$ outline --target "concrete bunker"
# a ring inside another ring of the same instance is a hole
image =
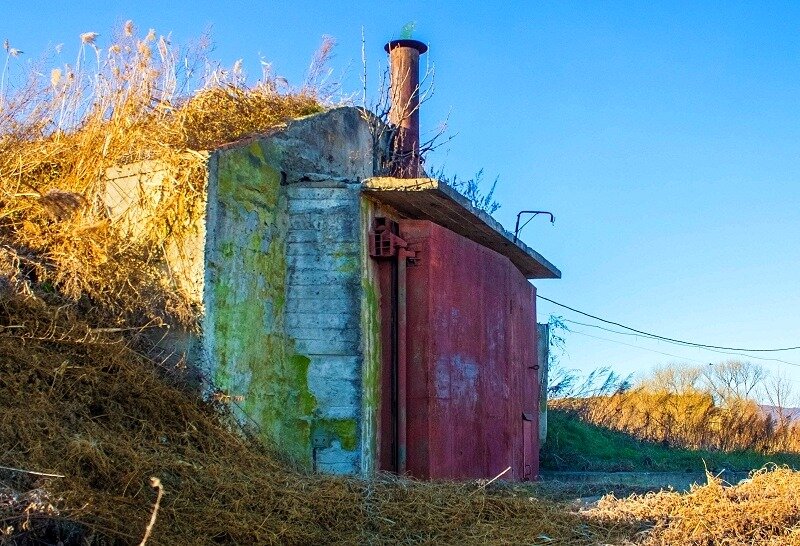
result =
[[[447,185],[429,178],[381,177],[377,166],[390,164],[391,145],[375,141],[374,120],[359,109],[345,106],[293,121],[281,129],[216,149],[206,155],[206,213],[189,241],[176,242],[176,252],[167,254],[167,267],[187,280],[186,289],[202,311],[200,334],[178,336],[180,348],[206,379],[205,390],[242,399],[233,411],[261,437],[299,465],[325,472],[368,476],[381,469],[424,478],[491,478],[510,466],[506,479],[531,479],[537,475],[539,385],[537,369],[535,289],[527,279],[560,277],[559,270]],[[158,165],[140,164],[106,172],[109,208],[114,215],[128,215],[133,225],[147,201],[120,197],[144,192],[157,199],[158,185],[169,181]],[[396,167],[420,175],[420,169],[403,160]],[[405,157],[416,158],[413,146]]]

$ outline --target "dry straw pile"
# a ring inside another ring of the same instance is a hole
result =
[[[749,479],[731,487],[709,474],[707,484],[693,487],[688,493],[660,492],[620,499],[609,496],[602,498],[597,507],[586,514],[600,521],[645,525],[645,531],[638,536],[641,544],[650,546],[685,545],[690,546],[731,545],[787,546],[800,544],[800,473],[784,468],[777,467],[754,472]]]

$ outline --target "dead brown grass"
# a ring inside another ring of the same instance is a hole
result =
[[[629,534],[630,525],[586,520],[560,504],[533,497],[523,489],[498,488],[487,491],[475,483],[421,483],[388,478],[371,481],[311,475],[292,469],[262,447],[244,437],[212,406],[166,383],[155,365],[130,349],[120,335],[92,330],[70,306],[60,312],[54,302],[16,296],[0,300],[0,465],[65,475],[38,483],[48,491],[57,513],[26,530],[20,527],[20,513],[0,504],[0,527],[11,527],[6,540],[33,538],[36,532],[52,537],[72,533],[95,544],[138,543],[150,518],[155,495],[148,482],[152,475],[161,479],[165,492],[149,544],[369,544],[415,543],[472,544],[595,544],[614,541]],[[16,474],[0,471],[0,481],[8,482]]]
[[[190,230],[204,211],[204,151],[253,133],[262,132],[297,117],[324,109],[313,84],[291,92],[266,70],[258,82],[248,85],[238,62],[230,71],[214,66],[201,48],[187,54],[173,47],[166,36],[157,37],[153,30],[138,38],[130,21],[116,35],[113,42],[101,50],[93,33],[83,34],[77,62],[50,70],[38,65],[20,87],[8,89],[0,103],[0,247],[4,256],[0,268],[13,271],[17,281],[42,284],[105,313],[103,319],[135,324],[164,319],[190,324],[198,311],[161,265],[166,246]],[[166,166],[170,175],[159,202],[140,239],[131,242],[109,216],[101,199],[105,169],[142,160],[155,160]],[[201,76],[190,67],[207,67]],[[327,52],[315,61],[325,64]],[[321,51],[330,52],[330,43],[325,43]]]

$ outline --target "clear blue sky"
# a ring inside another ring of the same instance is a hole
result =
[[[0,35],[34,59],[50,45],[64,42],[64,62],[72,61],[80,32],[100,31],[99,46],[109,45],[111,29],[131,17],[140,28],[153,27],[181,44],[211,25],[216,48],[213,56],[228,64],[243,57],[245,68],[257,74],[259,54],[273,62],[276,72],[298,84],[323,33],[339,41],[333,65],[348,91],[360,92],[362,26],[365,31],[370,75],[374,83],[384,58],[382,45],[410,21],[416,21],[415,37],[430,44],[429,59],[436,66],[436,94],[422,112],[423,129],[434,130],[450,111],[450,133],[458,135],[429,161],[464,177],[483,167],[489,178],[500,177],[496,196],[502,207],[495,216],[510,228],[519,209],[546,209],[557,215],[555,227],[537,219],[526,228],[523,239],[560,268],[564,279],[536,282],[540,294],[598,315],[664,335],[719,345],[770,347],[800,344],[800,5],[788,3],[709,3],[491,2],[212,2],[204,1],[70,2],[56,3],[19,0],[4,7]],[[588,370],[604,364],[626,373],[681,359],[568,333],[565,365]],[[580,331],[704,362],[718,362],[727,356],[626,337],[574,325]],[[580,317],[541,302],[541,321],[552,311],[583,322]],[[776,356],[800,364],[800,351]],[[785,367],[800,383],[800,367]]]

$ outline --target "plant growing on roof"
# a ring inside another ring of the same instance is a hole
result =
[[[484,194],[484,170],[480,169],[472,178],[462,179],[457,175],[448,176],[442,168],[437,171],[433,171],[430,176],[446,184],[460,193],[469,200],[474,207],[491,215],[495,213],[501,206],[493,197],[497,184],[499,180],[499,176],[493,181],[486,192]]]
[[[48,71],[32,70],[19,86],[6,77],[7,68],[21,52],[5,42],[6,60],[0,82],[0,268],[8,271],[23,289],[50,288],[68,301],[85,302],[103,322],[139,325],[163,320],[196,326],[196,300],[178,288],[176,271],[165,272],[158,264],[171,245],[196,232],[198,218],[205,213],[204,195],[206,150],[324,109],[321,98],[327,91],[325,64],[333,44],[327,39],[312,62],[306,85],[298,90],[287,89],[267,70],[256,84],[247,85],[238,62],[230,71],[207,59],[208,39],[204,36],[196,46],[182,52],[171,44],[169,36],[159,36],[151,29],[139,37],[130,20],[105,45],[96,31],[80,34],[78,59]],[[110,216],[102,204],[107,168],[148,161],[168,174],[139,238],[126,237],[122,222]],[[87,49],[91,48],[97,63],[87,62]],[[195,66],[206,67],[205,74],[195,75]]]

